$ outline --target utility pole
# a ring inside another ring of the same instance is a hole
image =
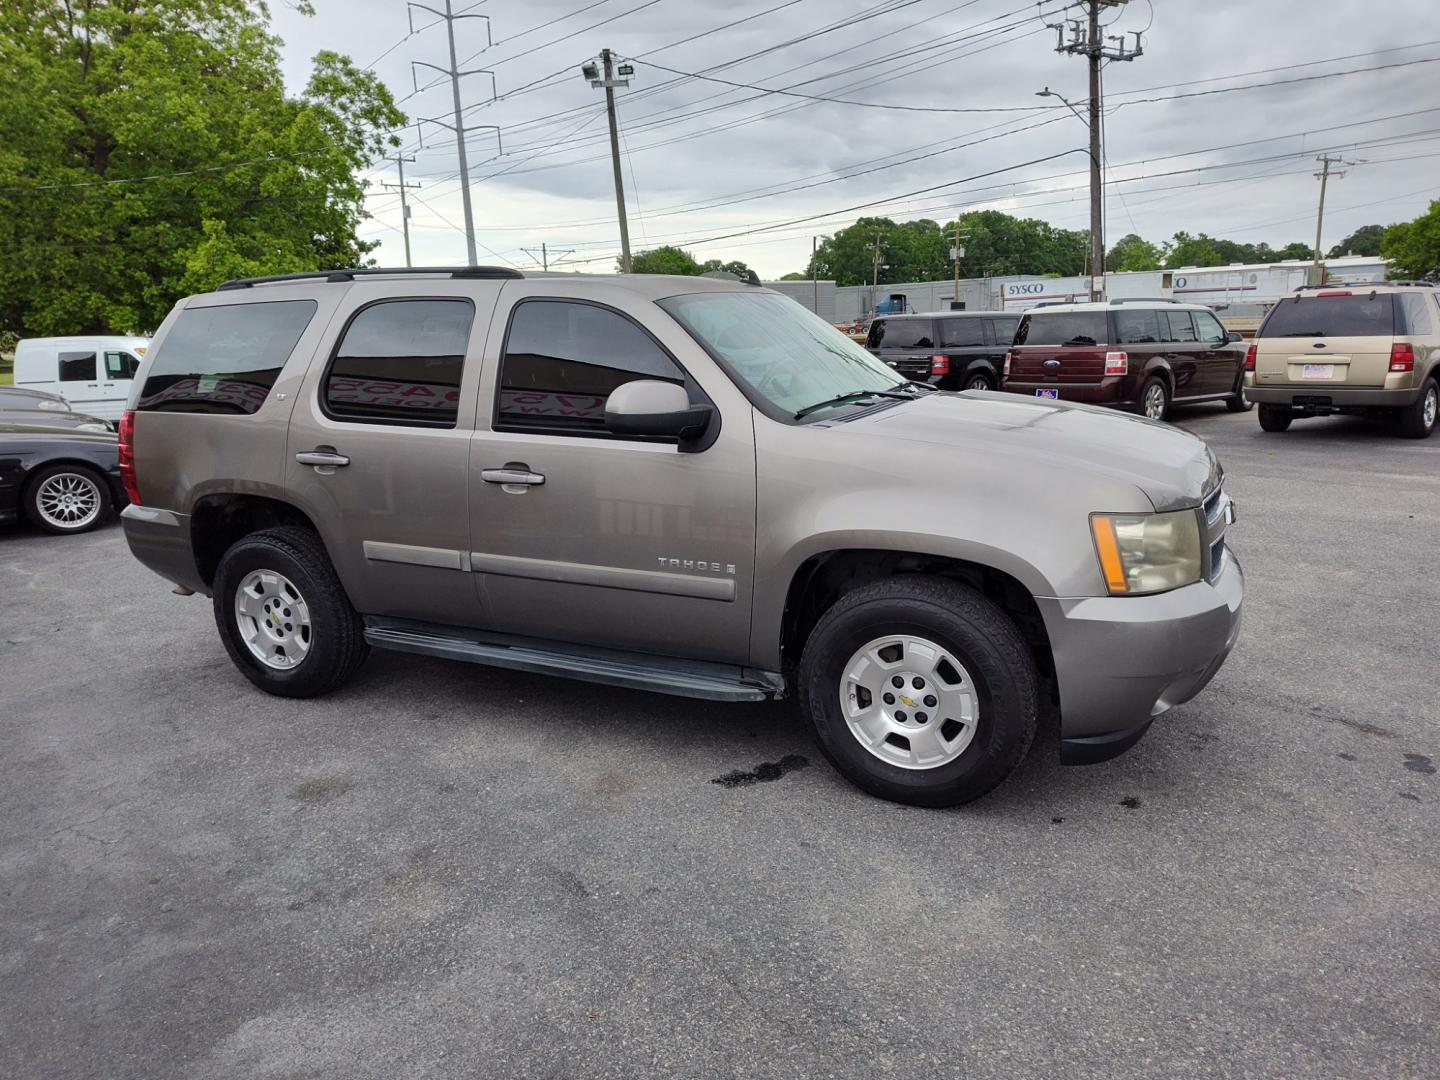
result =
[[[455,20],[465,18],[484,19],[487,30],[487,49],[492,43],[489,16],[452,12],[452,0],[445,0],[444,11],[411,0],[407,5],[412,35],[416,32],[413,21],[413,11],[417,8],[430,13],[446,23],[449,54],[449,68],[412,60],[412,81],[415,66],[427,67],[449,77],[451,82],[453,109],[453,125],[432,118],[420,121],[440,124],[453,132],[456,140],[461,188],[467,256],[467,265],[477,265],[477,257],[466,145],[466,135],[461,102],[460,79],[469,74],[490,74],[492,79],[492,101],[495,96],[494,73],[481,69],[459,70],[458,65],[454,29]],[[415,79],[416,93],[421,89]],[[500,129],[496,126],[497,141]]]
[[[613,53],[607,48],[601,51],[603,77],[592,60],[582,66],[582,75],[590,82],[592,87],[603,87],[605,91],[616,198],[622,250],[621,256],[622,273],[631,273],[632,267],[619,146],[617,118],[614,91],[615,87],[629,87],[629,75],[634,73],[633,65],[623,63],[618,70],[620,78],[616,78]]]
[[[1123,6],[1129,0],[1086,0],[1087,18],[1070,20],[1065,24],[1051,24],[1057,32],[1057,52],[1084,56],[1088,59],[1089,81],[1088,122],[1089,131],[1090,181],[1091,299],[1100,301],[1104,294],[1103,181],[1102,162],[1102,109],[1101,68],[1104,61],[1132,61],[1144,53],[1139,32],[1134,32],[1134,46],[1127,49],[1124,35],[1102,36],[1100,13],[1102,9]],[[1064,38],[1067,24],[1070,31],[1070,41]]]
[[[959,263],[965,252],[961,244],[962,234],[959,221],[957,218],[952,251],[952,257],[954,265],[954,281],[951,306],[952,310],[958,310],[955,305],[960,302],[959,286],[960,278]]]
[[[543,241],[539,253],[539,261],[541,262],[543,271],[548,271],[548,248],[546,243]],[[565,255],[575,254],[574,249],[567,249],[563,251],[557,252],[557,256],[563,257]],[[521,248],[534,259],[536,254],[534,249]]]
[[[402,209],[402,227],[404,239],[405,264],[408,269],[412,264],[409,227],[410,211],[406,192],[411,189],[419,189],[421,185],[412,183],[408,185],[404,179],[403,166],[405,162],[415,162],[417,158],[397,153],[394,157],[386,155],[384,159],[396,162],[398,170],[398,185],[383,181],[381,187],[398,190]]]
[[[1313,263],[1309,284],[1323,284],[1323,272],[1321,267],[1323,219],[1327,184],[1330,176],[1343,177],[1346,171],[1332,171],[1333,165],[1354,165],[1359,163],[1347,161],[1338,156],[1332,157],[1327,153],[1315,159],[1322,163],[1322,170],[1314,175],[1321,181],[1320,186]]]
[[[878,312],[878,273],[881,266],[881,234],[877,231],[873,245],[873,266],[871,307],[872,313]]]
[[[813,311],[819,316],[818,263],[818,237],[812,236],[812,258],[811,262],[813,298]]]

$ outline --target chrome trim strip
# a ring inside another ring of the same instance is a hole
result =
[[[366,540],[362,543],[365,557],[372,561],[398,563],[463,571],[470,570],[467,553],[456,550]]]
[[[736,587],[733,578],[715,578],[655,571],[600,566],[472,552],[469,557],[473,572],[523,578],[730,602],[735,599]]]

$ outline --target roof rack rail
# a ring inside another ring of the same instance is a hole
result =
[[[492,280],[520,279],[525,276],[519,271],[511,268],[487,266],[466,266],[462,267],[415,267],[395,268],[369,267],[306,272],[230,280],[219,285],[215,291],[235,290],[266,284],[311,280],[322,280],[328,283],[344,283],[353,281],[358,277],[399,275],[446,275],[454,279],[469,279]]]
[[[1343,288],[1356,289],[1387,287],[1416,287],[1437,288],[1436,283],[1418,280],[1389,280],[1387,281],[1338,282],[1330,282],[1322,284],[1305,284],[1296,287],[1295,291],[1307,291]]]
[[[1124,298],[1111,300],[1110,303],[1116,304],[1161,303],[1179,304],[1187,302],[1176,298],[1154,297],[1139,297],[1135,298]]]

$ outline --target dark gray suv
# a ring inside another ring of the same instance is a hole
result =
[[[1027,752],[1043,707],[1059,711],[1062,760],[1078,764],[1111,758],[1138,740],[1156,717],[1202,690],[1238,637],[1243,580],[1226,538],[1232,514],[1220,467],[1203,442],[1177,429],[1077,405],[918,388],[789,298],[742,282],[656,276],[529,275],[479,268],[425,271],[348,271],[232,283],[176,305],[143,362],[121,431],[121,465],[131,501],[123,523],[133,553],[167,580],[211,597],[219,635],[239,671],[267,693],[308,698],[344,684],[372,646],[728,702],[796,696],[830,761],[859,786],[882,797],[930,806],[966,802],[998,785]],[[936,472],[935,457],[960,453],[975,467]]]
[[[990,312],[948,312],[878,318],[871,324],[865,348],[909,380],[926,382],[943,390],[995,390],[1001,386],[1005,358],[1022,317]]]

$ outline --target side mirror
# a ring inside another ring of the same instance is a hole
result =
[[[684,386],[657,380],[638,380],[623,384],[610,394],[606,402],[605,421],[607,429],[614,434],[647,437],[676,437],[682,440],[693,440],[703,435],[710,424],[713,412],[711,405],[693,405]]]
[[[1227,331],[1227,343],[1235,343],[1244,341],[1243,335],[1235,331]]]

